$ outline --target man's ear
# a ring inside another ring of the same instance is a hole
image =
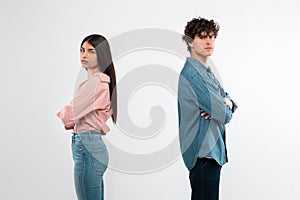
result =
[[[194,41],[190,42],[187,44],[191,47],[189,48],[193,48],[193,42]]]

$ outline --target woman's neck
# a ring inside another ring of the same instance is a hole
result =
[[[96,73],[100,72],[100,68],[98,67],[92,69],[88,69],[87,73],[88,71],[88,77],[89,77]]]

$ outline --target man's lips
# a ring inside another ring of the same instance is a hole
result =
[[[89,62],[86,60],[81,60],[82,65],[83,64],[87,64]]]

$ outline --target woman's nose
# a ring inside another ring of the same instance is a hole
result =
[[[84,58],[88,57],[87,56],[87,52],[85,51],[86,52],[82,52],[81,56]]]

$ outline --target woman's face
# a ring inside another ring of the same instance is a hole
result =
[[[97,58],[97,54],[95,49],[92,45],[87,42],[84,42],[80,49],[80,59],[82,66],[83,67],[90,70],[92,69],[99,68],[99,66]]]

